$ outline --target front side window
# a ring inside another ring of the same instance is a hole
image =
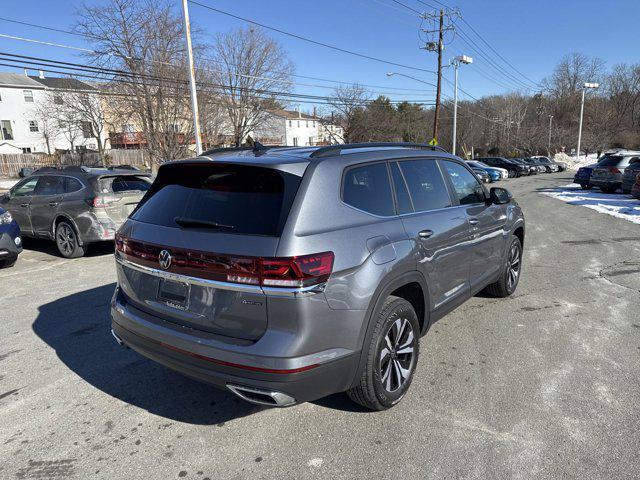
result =
[[[33,103],[34,101],[33,95],[33,91],[31,90],[23,90],[24,97],[24,101],[28,103]]]
[[[420,160],[410,160],[400,162],[400,166],[406,180],[413,203],[414,207],[416,211],[426,211],[443,208],[451,206],[451,202],[445,181],[435,160],[422,159]]]
[[[369,213],[382,216],[390,216],[395,214],[389,177],[386,163],[375,163],[348,169],[345,174],[343,186],[343,201],[349,205]]]
[[[32,195],[35,189],[36,185],[38,181],[38,178],[34,178],[25,180],[17,185],[13,191],[11,196],[19,197]]]
[[[29,128],[30,132],[38,132],[39,130],[37,121],[33,120],[31,120],[27,123],[29,123]]]
[[[11,121],[9,120],[0,120],[0,139],[7,140],[13,140],[13,134],[12,130]]]
[[[443,166],[453,185],[457,197],[461,205],[467,205],[485,202],[484,189],[475,176],[463,166],[454,162],[448,161],[443,161]]]

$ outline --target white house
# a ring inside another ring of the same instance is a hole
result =
[[[301,112],[298,108],[298,110],[271,110],[269,115],[251,135],[254,139],[266,145],[309,146],[337,143],[341,142],[341,136],[330,135],[329,132],[338,127],[324,125],[319,117]]]
[[[50,118],[43,116],[43,104],[51,101],[49,92],[62,91],[71,89],[94,90],[90,85],[71,78],[47,77],[41,72],[39,76],[29,76],[20,74],[0,72],[0,153],[53,153],[57,150],[69,151],[73,142],[74,149],[97,149],[97,141],[90,131],[82,125],[74,125],[75,130],[70,140],[69,128]]]

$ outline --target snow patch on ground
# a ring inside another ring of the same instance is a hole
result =
[[[553,156],[553,161],[560,162],[567,164],[567,168],[571,170],[577,170],[581,167],[586,166],[597,163],[598,159],[597,153],[590,154],[586,156],[583,155],[578,157],[574,156],[570,156],[565,153],[558,153]]]
[[[8,190],[14,186],[18,181],[19,180],[9,179],[0,179],[0,190]]]
[[[635,223],[640,225],[640,201],[628,195],[622,194],[605,194],[598,190],[583,190],[575,184],[571,184],[566,186],[549,189],[540,193],[573,205],[583,206],[608,215]]]

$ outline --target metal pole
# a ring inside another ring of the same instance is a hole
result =
[[[551,153],[550,147],[551,145],[552,127],[552,123],[553,115],[549,115],[549,129],[548,148],[548,154],[550,157]]]
[[[585,99],[585,94],[586,88],[582,88],[582,96],[580,114],[579,126],[578,141],[577,148],[577,152],[576,153],[578,159],[580,155],[581,139],[582,132],[583,118],[584,105]]]
[[[197,155],[201,155],[203,150],[200,133],[199,115],[198,106],[194,66],[191,37],[189,16],[187,0],[182,0],[184,24],[188,63],[188,70],[190,82],[190,92],[192,108],[193,122]]]
[[[459,62],[454,60],[454,106],[453,121],[452,144],[452,154],[454,155],[456,154],[457,132],[457,118],[458,96],[458,70]]]

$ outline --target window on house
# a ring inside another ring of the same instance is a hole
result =
[[[34,101],[33,95],[33,91],[31,90],[23,90],[24,98],[25,102],[29,103],[33,103]]]
[[[94,136],[93,131],[93,127],[91,123],[92,122],[84,121],[81,124],[84,138],[93,138]]]
[[[131,124],[123,124],[122,127],[122,132],[127,133],[133,133],[134,131],[134,126]]]
[[[59,95],[55,95],[54,98],[54,104],[61,105],[64,103],[62,97]]]
[[[0,120],[0,139],[7,140],[12,140],[14,139],[10,120]]]
[[[314,137],[312,136],[313,137],[309,137],[308,141],[308,145],[311,146],[315,145],[314,144]]]
[[[289,120],[289,127],[292,127],[292,122],[293,121]]]
[[[298,139],[299,138],[295,137],[293,139],[293,146],[298,146]]]
[[[180,125],[178,124],[170,124],[169,127],[169,132],[174,133],[180,133]]]
[[[29,123],[29,128],[30,132],[39,132],[38,124],[37,121],[33,120],[31,120],[27,123]]]
[[[316,127],[316,123],[314,120],[312,123],[312,127],[315,128]]]
[[[310,122],[306,121],[306,128],[309,128],[309,123]]]
[[[31,153],[32,151],[31,147],[23,147],[22,149],[22,153],[25,154]]]

